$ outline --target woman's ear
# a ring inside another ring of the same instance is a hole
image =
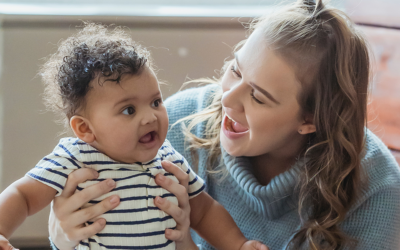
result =
[[[73,116],[70,120],[70,125],[74,133],[78,138],[87,143],[91,143],[95,141],[95,137],[94,132],[91,128],[91,125],[89,121],[85,118],[81,116]]]
[[[304,135],[316,132],[316,128],[314,123],[313,120],[313,116],[311,115],[306,115],[302,124],[298,130],[299,133],[303,135]]]

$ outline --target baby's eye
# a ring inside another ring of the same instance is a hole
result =
[[[131,115],[135,113],[135,109],[132,107],[128,107],[124,109],[122,113],[122,114],[127,115]]]
[[[154,101],[152,105],[154,107],[159,107],[160,103],[161,105],[162,100],[160,99],[158,99]]]

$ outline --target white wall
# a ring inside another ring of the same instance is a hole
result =
[[[0,190],[3,190],[14,181],[21,177],[43,157],[52,151],[59,139],[56,134],[63,129],[53,123],[53,115],[49,113],[43,113],[44,107],[40,96],[43,90],[40,80],[36,75],[40,66],[43,62],[42,58],[55,51],[57,42],[75,32],[79,19],[88,20],[84,17],[27,17],[3,16],[0,40],[3,67],[0,82],[0,111],[1,119],[0,128],[2,132],[0,136],[2,146],[0,147],[1,159]],[[224,19],[208,19],[140,18],[122,18],[114,19],[97,17],[96,20],[101,20],[105,23],[121,24],[130,28],[133,38],[150,48],[155,62],[159,69],[158,75],[161,80],[165,80],[170,84],[163,87],[164,96],[168,96],[177,91],[186,78],[212,77],[217,75],[214,71],[220,69],[223,64],[223,60],[231,55],[231,47],[246,37],[243,27],[236,20]],[[34,245],[34,240],[46,242],[48,235],[47,228],[48,208],[27,219],[27,221],[14,233],[13,238],[16,245],[20,242],[27,241]]]

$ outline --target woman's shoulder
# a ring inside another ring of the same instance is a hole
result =
[[[400,169],[395,159],[385,144],[372,132],[368,129],[366,129],[366,138],[364,156],[361,162],[362,170],[362,180],[364,180],[364,184],[362,190],[362,195],[358,203],[360,204],[385,190],[400,189]]]
[[[373,133],[367,129],[365,133],[366,137],[364,156],[361,163],[363,176],[362,177],[363,183],[357,199],[347,214],[345,219],[341,224],[342,229],[352,238],[357,240],[357,247],[345,248],[346,249],[398,249],[400,228],[400,198],[400,172],[398,164],[384,143]]]
[[[400,186],[400,169],[394,157],[389,150],[385,144],[372,132],[368,129],[366,129],[366,133],[365,154],[361,162],[363,169],[365,173],[369,179],[370,184],[383,187],[390,186]]]

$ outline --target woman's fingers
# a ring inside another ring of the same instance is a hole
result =
[[[177,244],[177,249],[198,249],[191,238],[189,231],[190,225],[190,208],[188,192],[189,175],[182,169],[172,163],[167,161],[163,161],[162,166],[165,170],[174,175],[178,179],[179,183],[159,173],[155,178],[155,182],[160,186],[176,196],[179,205],[177,205],[164,198],[156,197],[154,201],[154,204],[163,211],[173,217],[177,225],[175,230],[171,229],[165,229],[165,236],[167,239],[175,241]]]
[[[188,197],[187,188],[181,184],[176,183],[176,182],[169,178],[161,174],[158,174],[155,179],[155,182],[163,188],[175,195],[178,201],[178,204],[182,207],[184,207],[188,205],[189,201]]]
[[[101,231],[104,227],[106,223],[105,219],[99,219],[87,226],[84,225],[85,222],[90,220],[118,206],[120,200],[118,196],[114,195],[107,198],[95,205],[82,209],[80,209],[84,204],[109,192],[116,187],[115,180],[108,179],[84,189],[76,193],[75,192],[78,185],[83,182],[90,179],[98,178],[98,172],[87,168],[77,170],[70,174],[62,194],[54,199],[51,214],[50,212],[49,225],[50,237],[59,249],[72,249],[82,240],[92,236]]]
[[[186,173],[180,168],[174,164],[168,161],[163,160],[161,164],[162,164],[162,166],[167,172],[171,173],[178,179],[179,183],[187,188],[188,187],[189,177],[187,173]]]
[[[178,230],[168,229],[166,229],[165,232],[165,237],[170,240],[175,241],[179,241],[183,240],[184,237],[182,232]]]
[[[72,230],[69,232],[64,232],[67,234],[65,235],[68,239],[68,241],[77,242],[81,241],[82,240],[87,239],[92,236],[99,232],[104,228],[106,224],[106,220],[102,218],[97,220],[92,224],[88,226],[85,226],[78,229]]]
[[[89,201],[109,192],[116,186],[115,181],[111,179],[108,179],[101,182],[86,188],[68,198],[68,202],[62,202],[64,203],[59,207],[56,199],[54,205],[58,214],[69,214],[77,210]]]
[[[243,246],[239,249],[242,250],[269,250],[269,248],[265,245],[258,241],[252,240],[245,242]]]
[[[155,182],[163,188],[175,195],[178,201],[178,206],[170,202],[166,199],[160,197],[156,197],[155,201],[155,205],[168,214],[172,216],[180,227],[185,227],[190,225],[189,218],[188,214],[190,213],[189,196],[188,198],[187,188],[189,180],[188,174],[186,173],[180,168],[174,164],[168,161],[162,161],[162,165],[165,170],[171,173],[178,179],[179,183],[177,183],[171,179],[161,174],[158,174],[155,179]]]
[[[15,248],[9,243],[9,242],[3,235],[0,235],[0,250],[19,250]]]
[[[72,225],[77,225],[82,224],[93,219],[94,218],[101,215],[110,210],[118,206],[120,201],[119,197],[117,195],[113,195],[113,196],[108,197],[99,203],[95,205],[79,210],[72,214],[71,215],[67,223],[69,223]]]
[[[63,197],[67,197],[65,198],[72,196],[75,192],[76,189],[79,184],[91,179],[95,179],[99,176],[98,172],[92,169],[88,168],[83,168],[76,170],[69,174],[68,177],[66,184],[61,195],[59,196]]]
[[[106,220],[103,218],[97,220],[92,224],[88,226],[83,227],[77,232],[81,237],[80,241],[81,240],[86,239],[98,233],[102,230],[103,230],[106,224]]]
[[[255,245],[255,249],[260,250],[269,250],[269,248],[265,245],[260,242],[256,242]]]
[[[156,197],[155,201],[155,205],[163,211],[171,216],[172,216],[179,226],[179,228],[184,227],[184,228],[188,228],[190,226],[190,222],[189,215],[184,212],[186,211],[175,204],[172,203],[166,199],[160,197]]]
[[[158,174],[155,179],[155,182],[163,188],[167,190],[171,193],[175,195],[178,200],[178,204],[182,207],[188,206],[188,195],[187,191],[189,179],[189,175],[180,168],[174,164],[168,161],[162,161],[162,165],[164,169],[175,176],[179,180],[179,184],[161,174]]]

